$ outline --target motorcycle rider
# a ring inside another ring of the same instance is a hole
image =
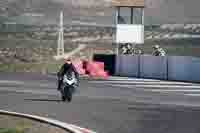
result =
[[[131,45],[131,44],[128,43],[126,46],[127,48],[127,53],[125,53],[129,55],[133,54],[133,50],[134,51]]]
[[[157,45],[153,46],[153,48],[154,50],[152,54],[155,56],[165,56],[166,54],[166,53],[162,48],[161,49],[159,45]]]
[[[57,74],[58,78],[58,86],[57,90],[60,90],[61,88],[62,83],[64,75],[68,72],[74,72],[75,74],[75,76],[78,82],[77,83],[78,86],[79,82],[79,74],[74,66],[71,61],[71,59],[67,58],[69,59],[65,59],[65,63],[63,64],[61,68]]]
[[[122,48],[122,54],[127,55],[133,55],[134,53],[134,49],[133,49],[131,44],[127,43],[123,45]]]

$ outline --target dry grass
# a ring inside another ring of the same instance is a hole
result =
[[[16,117],[3,115],[0,115],[0,133],[65,133],[68,131],[65,131],[62,129],[46,124],[30,120],[23,118]]]

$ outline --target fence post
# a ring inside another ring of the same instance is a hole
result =
[[[115,70],[114,74],[115,76],[119,76],[119,68],[118,61],[120,57],[118,56],[120,55],[116,55],[115,58]]]
[[[168,60],[168,56],[165,57],[167,57],[166,62],[166,72],[167,70],[166,75],[166,80],[169,80],[168,76],[169,74],[168,75],[169,67],[168,69],[169,64],[168,66],[169,61]]]
[[[138,58],[138,78],[140,78],[140,56],[142,55],[139,55]]]

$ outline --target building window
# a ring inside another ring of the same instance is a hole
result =
[[[132,19],[131,24],[143,24],[142,20],[143,22],[143,9],[141,8],[131,8],[131,21]]]
[[[131,16],[130,18],[131,14],[131,8],[127,7],[122,7],[124,8],[120,7],[118,9],[118,24],[130,24],[131,20]]]
[[[143,24],[143,8],[127,7],[118,7],[117,14],[117,23],[120,24]]]

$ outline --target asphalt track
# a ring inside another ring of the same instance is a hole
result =
[[[48,117],[79,126],[91,129],[99,133],[177,133],[199,133],[200,131],[200,84],[185,83],[177,82],[170,82],[155,80],[132,79],[120,78],[112,78],[109,80],[100,80],[82,79],[80,88],[78,90],[71,103],[65,103],[60,101],[60,94],[56,90],[56,77],[52,75],[29,74],[21,73],[0,73],[0,109]]]

